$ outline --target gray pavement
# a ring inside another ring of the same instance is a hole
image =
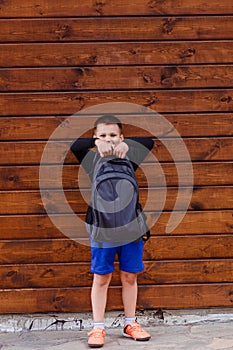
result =
[[[190,310],[165,311],[159,310],[138,313],[138,321],[152,336],[151,340],[147,342],[139,342],[123,337],[122,332],[122,324],[123,318],[122,314],[116,313],[111,313],[106,315],[106,334],[104,349],[108,349],[115,350],[120,348],[130,350],[130,349],[139,350],[145,349],[150,350],[201,350],[222,349],[233,350],[233,308],[230,309]],[[65,314],[39,315],[0,315],[0,350],[82,350],[89,349],[87,342],[87,334],[91,327],[91,323],[90,314]]]
[[[135,342],[134,340],[123,337],[121,333],[121,328],[108,329],[107,332],[104,348],[114,350],[121,348],[131,350],[129,349],[165,350],[163,349],[190,350],[233,349],[233,322],[216,323],[212,322],[192,325],[181,325],[177,326],[173,325],[159,325],[152,327],[146,327],[146,330],[150,332],[152,336],[151,340],[147,342]],[[85,330],[79,331],[39,331],[11,333],[0,333],[0,350],[34,350],[38,349],[43,350],[81,350],[88,349],[87,342],[87,333]]]

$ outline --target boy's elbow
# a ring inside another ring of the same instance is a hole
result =
[[[70,149],[73,153],[76,153],[79,149],[79,145],[78,140],[76,140],[71,144]]]
[[[71,152],[75,153],[75,147],[73,143],[70,147]]]
[[[154,141],[151,137],[149,140],[148,148],[151,150],[153,147],[154,145]]]

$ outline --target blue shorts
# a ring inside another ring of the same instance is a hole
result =
[[[99,248],[97,245],[96,247],[92,245],[91,250],[92,254],[91,265],[91,272],[97,274],[108,274],[114,272],[114,261],[117,254],[120,266],[120,270],[127,272],[134,273],[140,272],[144,270],[143,256],[144,246],[144,242],[145,241],[141,240],[136,242],[132,242],[119,246],[113,247]]]

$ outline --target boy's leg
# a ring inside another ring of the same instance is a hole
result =
[[[135,273],[131,273],[123,271],[120,272],[120,273],[122,285],[122,297],[124,308],[125,317],[128,318],[135,318],[136,307],[137,299],[138,288],[137,285],[137,274]]]
[[[122,297],[124,306],[125,316],[125,320],[123,334],[124,336],[132,338],[138,341],[146,341],[151,338],[150,334],[145,331],[136,321],[135,312],[136,314],[137,292],[138,291],[137,284],[137,273],[132,273],[121,271],[122,291]]]
[[[104,317],[107,299],[107,293],[110,281],[111,281],[112,274],[111,273],[109,274],[100,275],[98,274],[94,274],[91,296],[92,307],[93,317],[94,323],[104,322]]]
[[[122,285],[122,298],[124,307],[125,317],[128,318],[135,319],[136,306],[137,300],[138,289],[137,282],[137,273],[143,271],[144,267],[143,261],[144,241],[139,241],[137,242],[133,242],[122,246],[119,252],[118,252],[120,264],[120,274]]]
[[[138,289],[137,282],[137,273],[142,271],[144,267],[143,260],[143,252],[144,244],[143,240],[138,242],[133,242],[129,244],[122,246],[119,255],[121,275],[122,289],[122,297],[124,306],[125,318],[125,322],[123,331],[123,335],[134,339],[138,341],[145,341],[151,338],[150,334],[143,330],[141,326],[136,322],[136,309]]]
[[[94,348],[101,348],[104,344],[105,333],[106,335],[104,324],[104,315],[106,306],[107,298],[107,292],[109,284],[110,283],[112,274],[108,274],[101,275],[97,274],[94,274],[91,296],[92,308],[94,325],[93,323],[93,330],[88,334],[89,336],[88,343],[89,347]]]
[[[118,253],[119,258],[121,275],[122,289],[122,296],[124,307],[126,317],[134,317],[135,315],[137,299],[138,288],[137,283],[137,273],[143,271],[144,268],[143,259],[144,243],[142,240],[137,242],[132,242],[128,244],[121,246],[120,250]]]
[[[96,247],[92,246],[91,272],[94,274],[91,295],[92,308],[94,325],[93,330],[89,334],[88,345],[93,348],[98,348],[103,346],[104,344],[105,331],[104,326],[104,317],[107,299],[107,293],[110,281],[111,281],[112,273],[114,269],[115,249],[101,248]]]
[[[91,296],[94,322],[103,322],[107,298],[107,292],[110,281],[111,281],[112,273],[114,270],[114,261],[116,253],[116,248],[100,248],[93,245],[91,249],[92,254],[91,265],[91,271],[94,275],[92,287]]]

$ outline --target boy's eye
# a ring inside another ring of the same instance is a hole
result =
[[[118,135],[114,133],[112,133],[111,132],[110,137],[115,137]],[[100,137],[105,138],[106,136],[106,134],[101,134]]]

